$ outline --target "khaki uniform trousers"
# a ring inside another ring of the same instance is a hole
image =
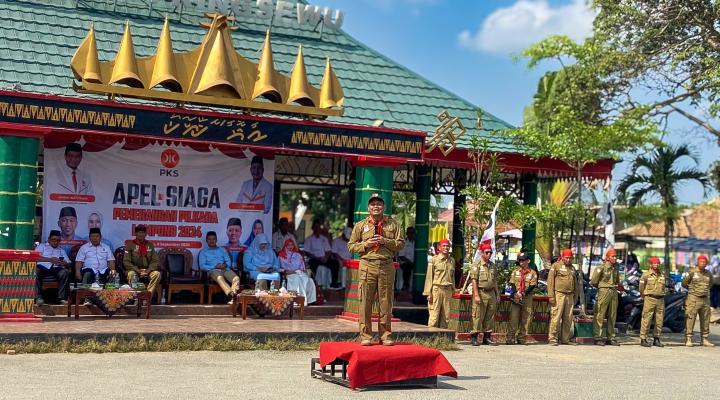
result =
[[[653,338],[659,338],[662,332],[665,308],[664,297],[653,297],[645,294],[644,298],[640,334],[640,339],[647,339],[647,335],[654,315],[655,324]]]
[[[558,337],[558,327],[561,327],[560,339],[561,343],[569,343],[572,324],[572,312],[575,301],[575,297],[574,293],[569,293],[555,292],[555,298],[556,304],[551,309],[551,319],[549,329],[548,339],[550,343],[556,342]]]
[[[709,335],[709,324],[711,314],[709,296],[699,297],[689,293],[685,304],[686,310],[686,335],[688,338],[692,338],[695,324],[696,316],[699,316],[700,322],[700,331],[702,339],[707,339]]]
[[[147,290],[151,292],[151,296],[154,295],[156,289],[160,281],[161,275],[160,271],[150,271],[148,274],[148,278],[149,282],[147,286]],[[127,271],[127,281],[132,283],[133,278],[136,274],[136,272],[131,270],[132,271]],[[138,275],[138,281],[139,279],[139,273]]]
[[[454,289],[452,285],[433,285],[431,290],[433,302],[428,305],[429,315],[428,326],[430,327],[447,328],[450,314],[450,303]]]
[[[210,272],[210,276],[221,288],[225,294],[229,296],[231,291],[239,291],[240,278],[238,276],[235,272],[227,268],[223,270],[214,269]],[[231,281],[231,286],[227,283]]]
[[[533,296],[525,296],[523,303],[520,305],[513,303],[511,305],[510,328],[506,340],[513,344],[516,340],[521,343],[526,343],[527,336],[533,316]]]
[[[492,330],[497,304],[494,288],[486,291],[481,289],[479,291],[480,302],[478,304],[472,299],[472,319],[471,334],[477,334],[481,332],[488,332]]]
[[[607,339],[610,340],[614,339],[615,335],[615,326],[617,314],[618,300],[617,290],[613,288],[599,288],[595,308],[593,327],[593,332],[595,340],[601,340],[603,320],[605,317],[607,320]]]
[[[378,331],[381,342],[390,339],[392,334],[391,323],[393,304],[395,273],[395,269],[391,261],[381,264],[360,260],[358,293],[360,297],[359,320],[360,336],[362,340],[372,340],[372,307],[377,295],[379,302]]]

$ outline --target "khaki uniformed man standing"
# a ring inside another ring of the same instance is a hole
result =
[[[572,323],[572,312],[578,296],[580,292],[578,285],[577,277],[578,273],[572,263],[573,253],[571,249],[564,249],[561,253],[561,259],[559,260],[550,267],[547,280],[547,289],[549,300],[551,307],[551,318],[548,338],[550,346],[558,346],[558,327],[561,327],[560,343],[567,345],[572,343],[570,341],[570,334]]]
[[[702,341],[702,345],[708,347],[714,347],[713,343],[709,341],[709,325],[711,312],[709,298],[712,279],[712,274],[705,269],[709,261],[705,255],[699,255],[697,261],[697,266],[689,271],[682,281],[682,286],[688,289],[688,296],[685,303],[686,313],[686,346],[693,347],[692,339],[696,316],[700,317],[700,330]]]
[[[656,257],[649,257],[650,269],[644,273],[640,279],[639,291],[644,299],[640,333],[640,344],[644,347],[651,347],[651,345],[647,340],[647,336],[653,316],[655,321],[653,346],[664,347],[660,340],[663,325],[665,304],[664,300],[667,282],[664,274],[660,269],[660,259]]]
[[[446,239],[439,241],[439,254],[433,257],[427,270],[423,295],[427,297],[429,314],[428,327],[447,328],[450,311],[450,302],[455,286],[454,278],[455,264],[453,257],[449,254],[450,250],[450,242]]]
[[[360,254],[359,282],[358,290],[360,298],[359,323],[361,344],[367,346],[372,345],[372,328],[371,324],[372,306],[376,296],[379,295],[379,311],[378,332],[383,345],[393,346],[391,323],[393,302],[395,271],[393,263],[394,254],[403,247],[404,241],[400,236],[400,228],[392,218],[383,215],[385,202],[380,195],[376,193],[369,198],[368,205],[369,216],[355,225],[348,243],[348,249],[352,252]]]
[[[147,228],[143,225],[138,225],[135,229],[136,239],[126,244],[123,259],[123,265],[126,271],[126,277],[128,282],[132,282],[134,276],[138,276],[138,279],[147,278],[148,282],[147,290],[154,294],[161,277],[161,274],[158,269],[158,257],[152,242],[146,240]]]
[[[493,263],[490,261],[492,253],[492,248],[490,244],[482,244],[480,247],[481,254],[479,259],[472,264],[468,278],[472,280],[473,296],[471,338],[471,344],[478,347],[478,334],[483,331],[483,344],[488,345],[496,344],[490,339],[495,313],[499,299],[499,294],[496,281],[497,277],[497,271]]]
[[[533,316],[533,296],[532,292],[537,285],[538,276],[536,272],[530,268],[530,258],[524,253],[520,253],[516,260],[521,264],[511,272],[509,283],[514,289],[511,307],[510,330],[506,339],[506,344],[526,344],[527,335]]]
[[[617,287],[620,282],[616,262],[616,253],[614,249],[609,249],[606,253],[604,264],[596,268],[591,279],[591,284],[598,288],[597,299],[594,312],[594,332],[595,344],[603,346],[606,344],[615,345],[620,345],[615,339],[615,324],[617,315],[618,297]],[[605,318],[607,319],[607,334],[606,339],[602,339],[602,325]]]

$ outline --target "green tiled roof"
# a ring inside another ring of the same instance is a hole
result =
[[[277,23],[272,29],[273,52],[276,69],[287,75],[291,71],[298,45],[302,44],[309,81],[318,88],[323,73],[325,57],[329,56],[345,93],[345,115],[329,120],[346,123],[369,125],[382,119],[385,126],[423,131],[431,136],[438,123],[436,115],[446,108],[452,116],[458,116],[468,130],[461,143],[462,148],[467,146],[470,135],[480,135],[489,137],[493,150],[510,153],[519,152],[510,142],[487,131],[511,127],[507,123],[485,112],[483,132],[476,128],[476,106],[416,74],[364,45],[343,31],[315,30],[308,26],[283,26]],[[40,0],[6,1],[0,3],[0,88],[19,88],[24,91],[79,96],[72,89],[73,77],[69,66],[72,55],[87,33],[90,23],[94,23],[100,60],[114,59],[126,21],[130,21],[136,55],[143,56],[154,54],[164,18],[168,10],[161,9],[165,2],[154,0],[152,12],[148,7],[149,0]],[[204,29],[197,25],[202,19],[200,10],[185,10],[182,16],[177,13],[169,13],[174,51],[185,51],[197,47],[204,36]],[[250,60],[257,61],[268,21],[244,18],[235,24],[239,27],[232,34],[236,50]]]

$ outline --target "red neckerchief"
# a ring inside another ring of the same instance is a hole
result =
[[[530,269],[524,270],[526,269],[521,268],[520,271],[520,282],[519,287],[520,285],[519,292],[524,295],[525,293],[525,275],[529,273],[530,273]]]
[[[377,221],[372,218],[371,217],[371,222],[372,224],[375,228],[375,234],[382,236],[383,234],[383,224],[387,221],[386,217],[384,217],[379,221]],[[373,251],[377,251],[376,252],[380,249],[381,245],[382,244],[378,243],[373,246]]]
[[[133,241],[137,246],[139,254],[143,257],[146,257],[148,253],[148,248],[147,243],[148,245],[147,239],[142,242],[138,241],[138,239],[134,239]]]

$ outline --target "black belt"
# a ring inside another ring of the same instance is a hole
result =
[[[665,296],[661,295],[648,295],[646,296],[658,299],[664,299]]]
[[[478,289],[486,292],[490,291],[494,291],[496,289],[492,288],[480,288]]]
[[[690,294],[693,296],[699,298],[705,298],[708,296],[706,295],[700,295]]]

